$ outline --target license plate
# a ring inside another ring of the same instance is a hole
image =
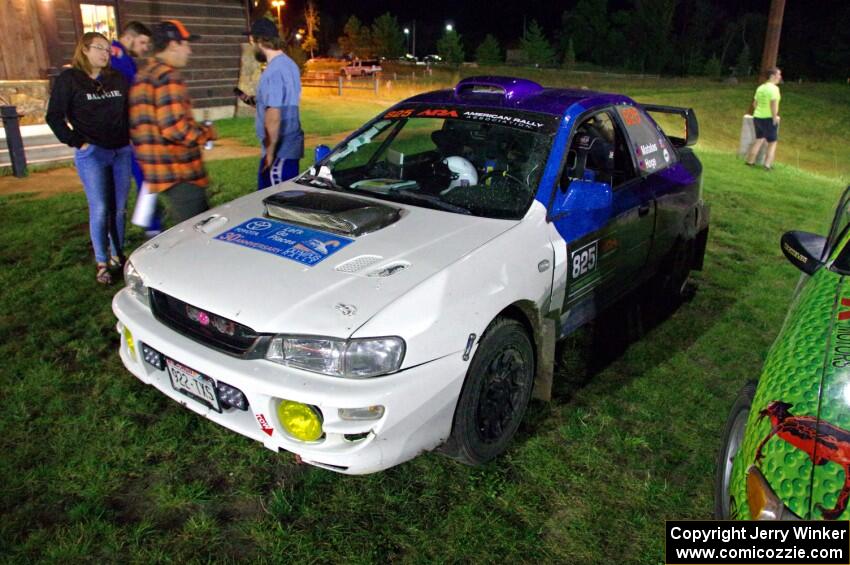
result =
[[[166,359],[166,363],[172,386],[175,390],[200,402],[210,407],[217,412],[221,412],[216,392],[215,381],[211,378],[201,374],[188,367],[170,359]]]

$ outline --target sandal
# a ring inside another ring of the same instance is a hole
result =
[[[122,255],[117,256],[113,256],[109,259],[108,268],[122,271],[126,263],[126,258]]]
[[[111,285],[113,281],[112,276],[109,270],[109,265],[106,263],[97,263],[96,268],[96,281],[100,284],[107,285]]]

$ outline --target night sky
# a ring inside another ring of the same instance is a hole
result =
[[[561,2],[517,0],[403,0],[399,1],[377,0],[315,0],[320,16],[320,28],[317,34],[320,53],[336,42],[348,17],[353,14],[369,26],[378,15],[389,12],[396,17],[401,27],[411,27],[416,21],[416,56],[422,56],[436,52],[436,42],[442,34],[446,23],[451,23],[461,35],[468,61],[487,33],[495,35],[502,48],[517,48],[523,29],[523,23],[536,19],[553,44],[560,33],[568,30],[561,30],[561,13],[574,9],[579,0],[566,0]],[[798,76],[814,78],[846,78],[850,73],[850,0],[786,0],[779,56],[780,65],[787,67],[786,80]],[[757,14],[761,16],[758,30],[750,27],[744,39],[735,31],[737,44],[732,44],[727,63],[733,62],[744,41],[750,45],[754,63],[760,58],[770,0],[711,0],[714,22],[707,38],[706,57],[719,52],[727,25],[744,19],[744,14]],[[287,27],[303,26],[303,11],[307,0],[288,0],[282,15]],[[678,0],[673,32],[681,38],[697,0]],[[608,13],[633,8],[639,0],[608,0]]]
[[[536,19],[551,39],[560,25],[562,12],[574,7],[578,0],[562,2],[541,1],[469,0],[429,0],[421,2],[413,1],[359,0],[355,2],[339,0],[315,0],[320,13],[323,34],[334,38],[339,35],[347,18],[353,14],[366,23],[388,11],[397,17],[400,25],[410,27],[416,21],[418,56],[433,51],[435,43],[447,22],[452,22],[467,44],[477,45],[487,33],[492,33],[503,44],[516,39],[522,34],[524,20]],[[725,18],[735,17],[745,12],[760,12],[766,15],[770,4],[770,0],[722,0],[712,2],[717,7],[718,17]],[[302,14],[306,0],[288,0],[284,16]],[[631,7],[634,3],[627,0],[610,0],[610,11]],[[788,0],[789,5],[795,0]]]

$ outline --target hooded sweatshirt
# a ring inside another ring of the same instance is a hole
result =
[[[67,145],[78,148],[87,143],[110,149],[117,149],[129,145],[128,100],[128,86],[126,80],[120,73],[110,69],[104,69],[97,79],[93,79],[84,72],[74,67],[63,71],[57,78],[49,100],[46,121],[58,139]]]

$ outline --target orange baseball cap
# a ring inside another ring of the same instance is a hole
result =
[[[152,30],[154,43],[165,43],[169,40],[182,41],[198,41],[202,36],[195,34],[191,34],[183,24],[183,23],[176,19],[171,19],[156,23],[152,26]]]

